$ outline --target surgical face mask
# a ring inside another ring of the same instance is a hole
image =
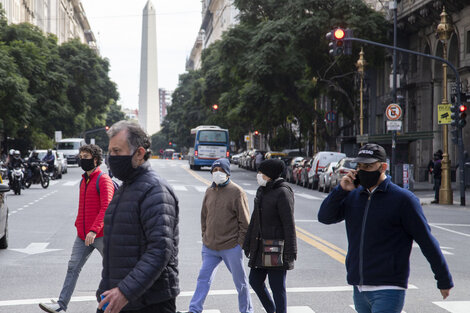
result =
[[[259,186],[266,186],[267,182],[268,181],[263,178],[263,174],[259,173],[257,175],[257,181]]]
[[[213,177],[213,179],[214,183],[218,185],[222,184],[226,182],[228,178],[226,173],[218,171],[212,173]]]
[[[375,171],[371,171],[359,170],[357,175],[358,175],[360,182],[361,185],[365,188],[370,188],[376,185],[381,175],[380,167],[379,169]]]

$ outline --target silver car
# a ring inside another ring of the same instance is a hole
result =
[[[318,190],[327,193],[330,191],[331,187],[331,176],[333,172],[334,168],[338,163],[339,162],[330,162],[319,174],[319,181]]]
[[[68,162],[66,157],[65,157],[63,152],[57,152],[58,160],[62,165],[62,174],[64,174],[68,172]]]

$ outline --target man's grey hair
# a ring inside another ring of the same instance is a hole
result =
[[[127,142],[130,150],[134,153],[139,147],[143,147],[147,152],[144,157],[145,161],[149,158],[151,154],[150,145],[151,147],[151,142],[149,137],[147,134],[138,123],[133,122],[125,120],[122,120],[112,125],[107,132],[109,139],[113,138],[115,136],[122,131],[126,130],[127,136]]]

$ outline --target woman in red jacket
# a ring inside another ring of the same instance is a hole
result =
[[[68,268],[63,287],[57,302],[52,299],[52,304],[39,303],[40,308],[49,313],[66,311],[69,302],[77,282],[80,271],[95,248],[103,255],[103,222],[105,211],[114,194],[114,186],[110,177],[106,174],[102,172],[99,166],[102,162],[102,151],[100,147],[93,144],[80,147],[80,166],[85,172],[80,183],[80,192],[78,212],[75,224],[77,231],[77,236],[73,245],[71,257],[68,264]]]

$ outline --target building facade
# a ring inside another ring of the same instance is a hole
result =
[[[397,97],[403,111],[403,129],[397,133],[396,164],[414,164],[414,180],[421,181],[428,179],[427,164],[437,150],[443,150],[442,126],[438,124],[437,106],[443,102],[443,70],[442,63],[428,58],[402,53],[397,53]],[[397,33],[398,41],[397,46],[426,54],[442,57],[444,46],[437,35],[437,26],[440,22],[444,6],[453,29],[445,46],[448,59],[458,70],[462,84],[462,92],[470,92],[470,0],[401,0],[397,7],[398,28]],[[387,132],[385,111],[387,106],[394,101],[391,95],[392,56],[390,52],[382,69],[367,69],[365,83],[366,102],[365,107],[366,121],[365,126],[370,142],[378,142],[386,147],[389,155],[391,151],[391,133]],[[451,128],[449,124],[448,152],[451,163],[451,177],[455,181],[455,168],[458,163],[458,146],[451,141]],[[456,77],[449,67],[447,73],[447,103],[451,102],[451,90]],[[470,146],[470,126],[464,127],[463,143]],[[386,7],[383,11],[390,18],[391,14]],[[372,6],[382,2],[370,0]]]
[[[60,44],[74,38],[78,38],[82,43],[87,44],[97,52],[97,46],[95,37],[92,31],[80,0],[0,0],[0,2],[5,12],[5,15],[9,23],[16,24],[26,22],[38,27],[45,33],[50,33],[55,34]]]
[[[234,5],[232,0],[202,0],[202,23],[195,42],[192,49],[186,65],[186,69],[189,70],[199,69],[201,66],[201,56],[202,50],[209,46],[214,42],[221,39],[223,32],[224,32],[234,25],[238,23],[237,17],[239,13],[238,9]]]

